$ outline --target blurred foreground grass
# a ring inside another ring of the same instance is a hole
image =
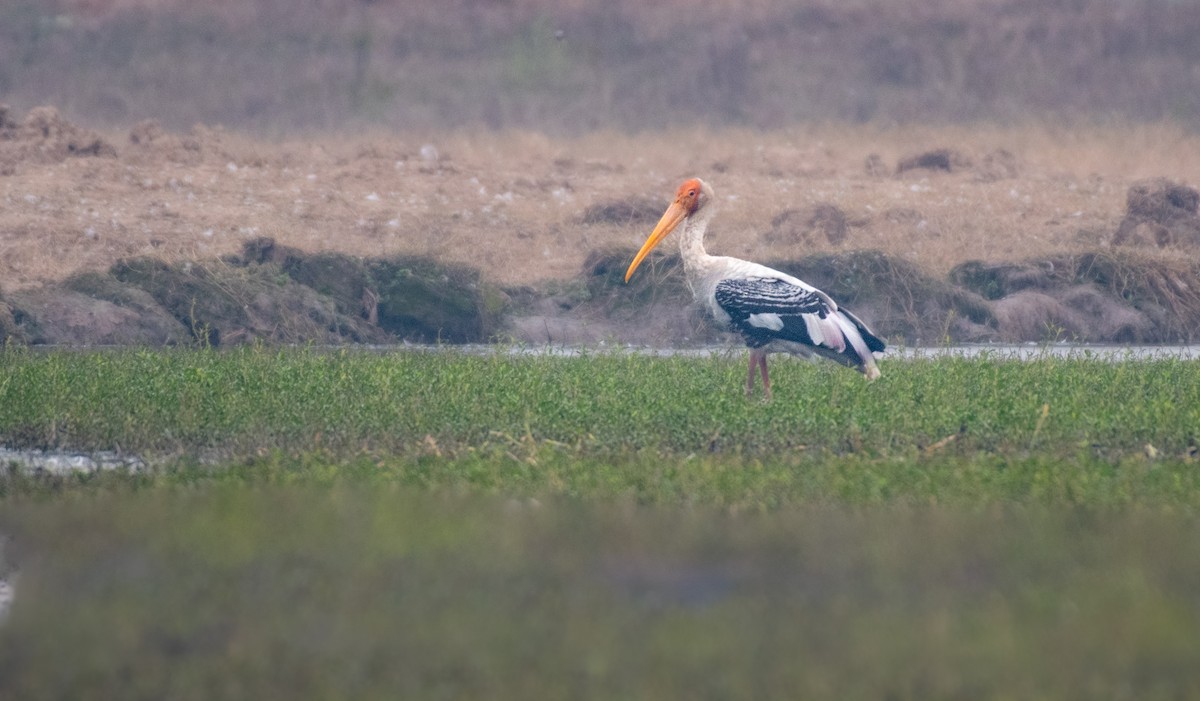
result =
[[[589,357],[247,350],[230,352],[0,353],[0,440],[11,446],[133,451],[149,457],[154,470],[61,478],[6,472],[0,479],[1,578],[17,569],[17,601],[0,629],[0,698],[838,698],[1186,698],[1200,693],[1200,473],[1193,456],[1200,419],[1200,365],[1180,360],[1105,362],[1092,359],[885,361],[883,380],[870,385],[841,367],[775,362],[776,398],[767,404],[742,397],[742,355],[695,358],[602,354]]]
[[[982,509],[886,505],[867,509],[814,503],[798,509],[737,515],[702,508],[672,509],[553,500],[545,503],[343,486],[250,488],[227,483],[201,490],[177,489],[7,505],[0,526],[16,534],[22,563],[16,607],[0,630],[0,694],[5,698],[256,699],[395,698],[920,698],[1188,698],[1200,693],[1200,550],[1200,524],[1193,517],[1140,508],[1106,513],[1039,506]]]

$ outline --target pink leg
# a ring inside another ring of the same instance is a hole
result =
[[[759,355],[759,363],[764,390],[764,398],[769,400],[771,397],[771,391],[767,365],[767,354],[764,352]]]
[[[756,372],[761,375],[764,388],[764,398],[770,399],[771,395],[769,377],[767,367],[767,353],[759,349],[751,349],[749,357],[749,364],[747,377],[746,392],[747,396],[752,396],[753,394]]]
[[[747,397],[752,396],[753,393],[756,367],[759,355],[759,350],[751,349],[749,356],[749,364],[746,387],[746,393]]]

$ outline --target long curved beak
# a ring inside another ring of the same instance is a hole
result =
[[[625,275],[625,281],[627,284],[635,271],[648,254],[660,243],[662,239],[672,232],[687,215],[687,211],[678,201],[670,205],[657,224],[654,229],[637,254],[630,265]]]

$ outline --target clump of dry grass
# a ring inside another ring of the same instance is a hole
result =
[[[1074,266],[1065,267],[1064,274],[1073,274],[1076,280],[1091,281],[1148,314],[1171,336],[1194,340],[1200,324],[1200,292],[1194,283],[1200,276],[1200,266],[1192,259],[1141,252],[1125,249],[1084,254],[1070,261]]]
[[[1001,340],[1072,340],[1114,342],[1194,342],[1200,323],[1200,293],[1195,282],[1200,279],[1200,267],[1193,259],[1173,253],[1122,247],[995,264],[969,261],[951,271],[949,280],[991,302]]]
[[[56,163],[70,157],[86,157],[90,156],[115,157],[115,148],[93,131],[81,128],[63,117],[55,107],[39,107],[31,110],[18,121],[9,105],[0,104],[0,175],[10,175],[15,172],[17,162],[30,161],[45,163]]]
[[[1113,245],[1143,245],[1152,244],[1162,247],[1178,244],[1193,246],[1200,244],[1200,191],[1164,178],[1153,178],[1134,183],[1128,191],[1126,215],[1113,237]]]

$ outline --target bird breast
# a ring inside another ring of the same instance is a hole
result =
[[[688,270],[687,278],[696,302],[703,306],[714,320],[721,324],[730,324],[731,318],[718,304],[716,298],[716,287],[722,280],[755,277],[788,277],[767,267],[734,258],[715,256],[709,256],[698,262],[693,268]]]

